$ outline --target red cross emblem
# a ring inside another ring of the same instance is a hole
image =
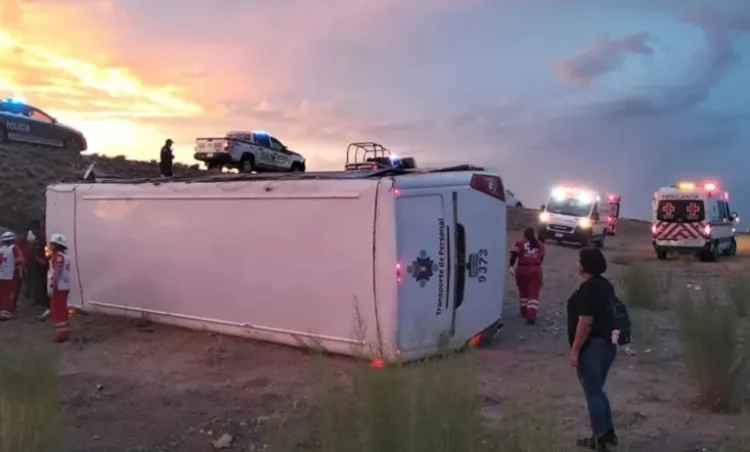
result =
[[[694,203],[690,203],[686,209],[690,216],[696,216],[699,211],[700,211],[700,208],[696,203],[692,202]]]
[[[665,215],[670,216],[674,213],[675,209],[674,205],[671,203],[667,203],[662,207],[662,211]]]

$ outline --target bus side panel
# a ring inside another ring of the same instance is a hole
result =
[[[165,185],[144,189],[147,193],[131,194],[135,189],[125,186],[98,187],[100,196],[81,196],[78,201],[78,238],[78,257],[86,305],[103,312],[147,317],[156,321],[235,334],[294,345],[322,345],[330,351],[344,354],[355,353],[353,333],[358,307],[364,321],[375,329],[373,286],[373,209],[376,190],[375,183],[362,188],[357,197],[333,198],[323,193],[310,193],[315,187],[303,187],[285,199],[282,183],[274,189],[274,199],[263,199],[255,192],[247,199],[241,199],[243,186],[235,185],[222,190],[207,184],[189,186]]]
[[[68,300],[69,306],[76,308],[83,308],[83,300],[79,280],[77,261],[77,249],[75,223],[76,201],[74,186],[50,186],[46,191],[45,227],[47,238],[54,233],[60,233],[65,235],[68,242],[68,255],[72,258],[71,273],[71,289]]]
[[[444,197],[433,189],[411,190],[402,191],[396,200],[397,252],[400,269],[400,281],[398,289],[398,346],[405,355],[418,354],[428,354],[437,350],[440,337],[449,333],[451,322],[451,313],[449,309],[449,275],[451,263],[449,257],[449,238],[451,217],[447,216]]]

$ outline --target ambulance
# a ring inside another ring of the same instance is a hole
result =
[[[729,197],[728,193],[720,190],[718,182],[713,181],[698,183],[690,181],[682,181],[674,185],[660,188],[653,196],[652,205],[653,216],[652,227],[652,243],[658,260],[665,260],[669,253],[688,254],[696,254],[703,261],[716,261],[720,255],[731,256],[736,254],[735,226],[739,219],[738,213],[731,211],[728,201]]]
[[[608,194],[596,192],[584,188],[564,186],[558,186],[552,190],[550,198],[540,214],[539,219],[538,236],[540,240],[545,241],[551,239],[559,243],[564,242],[578,243],[582,246],[596,245],[600,247],[604,245],[605,237],[613,233],[619,211],[619,197],[610,199]],[[613,218],[610,201],[617,201],[617,209]],[[610,216],[615,220],[610,222]]]

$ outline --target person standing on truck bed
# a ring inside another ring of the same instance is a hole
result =
[[[172,139],[167,139],[164,145],[161,149],[160,154],[160,169],[162,177],[173,177],[173,163],[174,157],[172,149],[173,141]]]
[[[50,299],[50,314],[56,330],[55,342],[65,342],[69,340],[69,326],[68,297],[71,286],[71,260],[67,253],[67,241],[64,235],[57,233],[51,236],[49,246],[51,253],[47,282],[48,286],[47,288]]]
[[[16,276],[17,272],[23,273],[24,269],[24,260],[23,255],[20,250],[16,245],[16,237],[14,233],[10,232],[5,232],[0,238],[0,322],[11,319],[15,310],[15,303],[16,287],[17,281]]]
[[[511,251],[510,262],[511,274],[515,275],[519,296],[520,315],[526,319],[528,324],[533,325],[536,321],[539,304],[539,296],[543,281],[542,266],[545,254],[544,245],[536,238],[534,229],[529,227],[524,230],[524,238],[515,242]],[[517,260],[519,265],[514,269]]]

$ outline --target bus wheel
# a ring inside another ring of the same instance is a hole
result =
[[[656,253],[657,259],[660,260],[666,260],[667,258],[667,251],[661,250],[657,250]]]

